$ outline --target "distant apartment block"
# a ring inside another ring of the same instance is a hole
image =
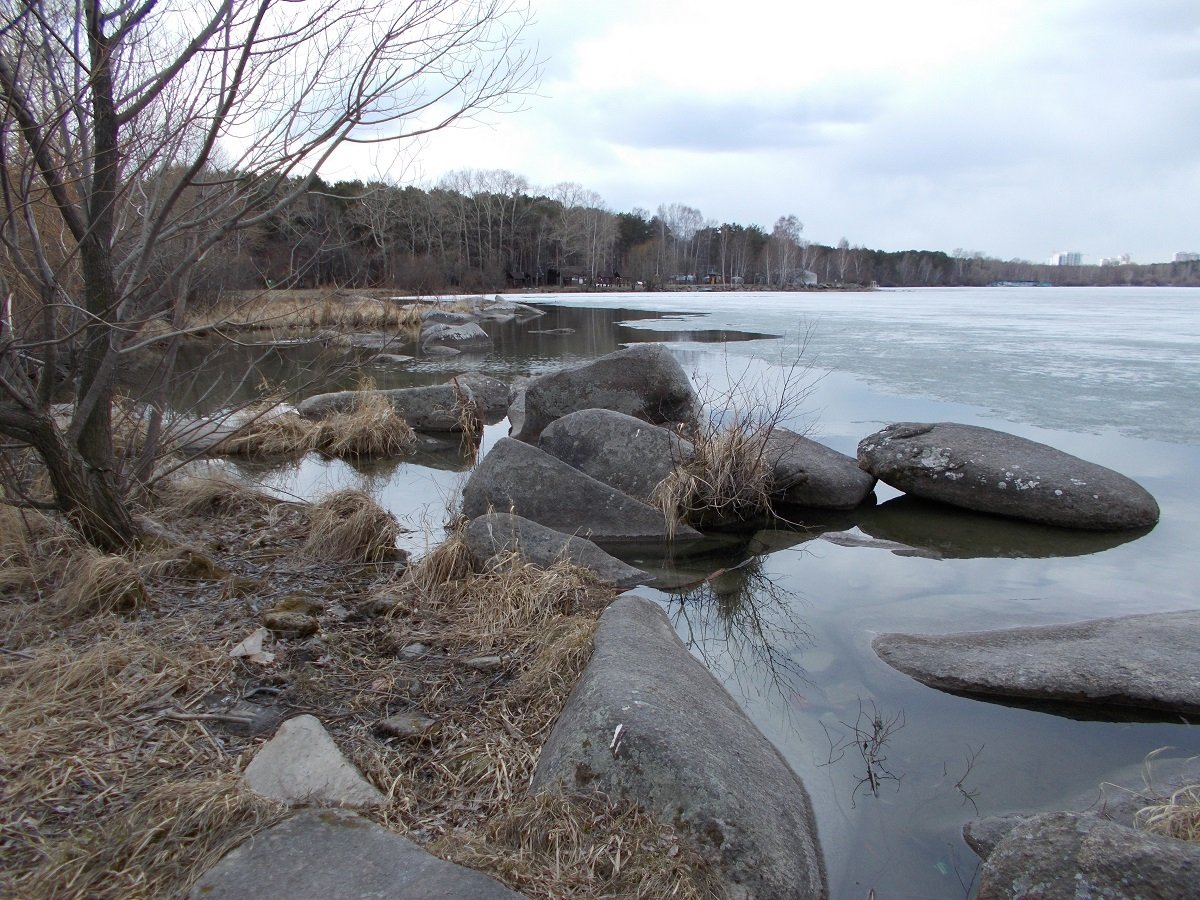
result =
[[[1080,266],[1082,263],[1082,253],[1078,252],[1060,252],[1052,255],[1049,261],[1049,265],[1064,266]]]
[[[1132,265],[1132,260],[1130,254],[1126,253],[1118,256],[1110,257],[1102,257],[1099,262],[1100,267],[1110,267]]]
[[[1200,253],[1192,252],[1184,252],[1182,251],[1175,254],[1174,261],[1178,263],[1187,262],[1195,262],[1200,261]]]

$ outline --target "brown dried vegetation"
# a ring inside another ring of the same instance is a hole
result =
[[[58,534],[51,520],[27,514],[20,540],[0,531],[4,567],[26,568],[33,582],[0,593],[0,620],[6,636],[0,654],[0,895],[79,897],[182,896],[200,873],[248,835],[284,816],[283,808],[243,791],[237,775],[270,730],[258,734],[238,710],[249,702],[279,716],[308,712],[319,717],[355,763],[388,799],[372,817],[451,859],[482,869],[533,897],[720,896],[709,864],[684,836],[628,805],[598,797],[531,796],[527,790],[537,753],[588,657],[596,616],[612,595],[580,570],[562,564],[546,571],[509,557],[483,573],[472,571],[461,540],[454,536],[409,570],[396,561],[333,562],[333,557],[376,560],[394,545],[396,523],[364,497],[333,496],[322,508],[278,501],[226,478],[163,484],[151,515],[167,524],[177,545],[141,552],[75,586],[70,561],[79,546]],[[229,650],[259,626],[261,612],[299,597],[318,609],[319,632],[307,638],[277,638],[268,646],[276,661],[266,665],[230,658]],[[381,719],[403,712],[419,713],[435,724],[419,738],[392,738],[375,730]],[[73,597],[72,614],[47,622],[62,597]],[[361,515],[344,539],[335,530]],[[23,520],[6,509],[4,525]],[[314,541],[314,528],[333,528]]]

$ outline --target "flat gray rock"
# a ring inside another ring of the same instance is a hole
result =
[[[1063,527],[1102,530],[1136,529],[1151,526],[1158,521],[1159,509],[1153,497],[1136,482],[1112,470],[1025,438],[985,428],[953,423],[897,423],[860,441],[858,452],[859,465],[884,482],[914,495],[970,509]]]
[[[475,468],[463,490],[463,514],[473,519],[490,512],[510,512],[566,534],[579,535],[600,543],[662,542],[668,539],[667,521],[661,512],[593,478],[535,447],[509,438],[502,438]],[[675,529],[675,540],[694,540],[700,535],[684,524]]]
[[[525,391],[524,414],[519,430],[514,430],[513,436],[526,442],[536,442],[544,428],[556,419],[576,410],[600,408],[622,412],[653,424],[688,423],[694,420],[699,402],[684,370],[668,349],[661,344],[643,343],[611,353],[585,364],[534,378],[529,383]]]
[[[1200,897],[1200,845],[1146,833],[1089,815],[1061,812],[1036,815],[1017,825],[998,841],[980,869],[977,900],[1011,900],[1018,897],[1057,900],[1136,898],[1170,900],[1193,900]]]
[[[492,513],[475,518],[466,529],[465,538],[473,559],[481,566],[497,554],[514,551],[535,564],[547,568],[563,559],[588,569],[601,581],[619,587],[629,587],[654,581],[654,576],[625,564],[586,539],[567,535],[518,516],[505,513]]]
[[[596,479],[638,499],[648,500],[660,482],[669,475],[678,462],[691,458],[694,452],[692,445],[671,431],[626,414],[606,409],[588,409],[570,413],[549,424],[543,431],[538,442],[540,448]]]
[[[315,395],[302,401],[297,408],[299,414],[307,418],[322,418],[338,412],[346,412],[352,409],[364,393],[382,394],[391,402],[398,415],[417,431],[458,432],[463,430],[465,405],[469,402],[474,403],[479,417],[488,422],[500,421],[508,407],[509,390],[501,381],[476,373],[453,377],[448,384],[365,392],[343,391]]]
[[[847,510],[860,506],[874,489],[877,478],[860,468],[857,460],[801,435],[782,428],[774,428],[766,441],[766,453],[773,467],[773,485],[776,502],[787,505],[826,509]]]
[[[362,900],[515,900],[522,896],[483,874],[439,859],[407,839],[353,813],[334,809],[305,810],[259,833],[229,853],[195,883],[189,895],[192,900],[332,900],[339,898]]]
[[[279,728],[274,737],[259,749],[243,774],[244,783],[255,793],[293,805],[310,803],[335,804],[360,808],[380,805],[385,801],[382,793],[367,781],[339,750],[318,719],[310,715],[301,715],[285,721]]]
[[[888,664],[926,684],[944,690],[1012,698],[1093,704],[1192,714],[1200,712],[1200,611],[1191,611],[1100,619],[1071,624],[940,635],[884,634],[873,640],[874,651]]]
[[[764,900],[826,897],[825,874],[809,800],[802,782],[705,667],[688,652],[656,602],[625,593],[604,612],[595,637],[593,657],[571,695],[540,756],[533,780],[534,789],[600,790],[611,795],[633,799],[661,820],[682,826],[718,856],[731,896]]]

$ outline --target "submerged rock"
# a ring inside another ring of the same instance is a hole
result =
[[[941,635],[883,634],[873,640],[874,651],[888,664],[930,686],[945,690],[1001,697],[1125,707],[1189,714],[1200,713],[1200,610],[1091,620],[1080,623]]]
[[[1114,471],[1028,439],[982,427],[951,423],[898,423],[864,439],[858,447],[859,465],[881,480],[911,494],[983,512],[999,514],[1062,527],[1102,530],[1143,528],[1158,522],[1159,508],[1153,497],[1137,483]]]
[[[761,900],[826,897],[825,875],[809,798],[802,782],[724,689],[681,642],[660,607],[650,600],[626,593],[603,613],[594,641],[594,653],[542,751],[533,780],[534,789],[596,790],[636,801],[656,817],[686,829],[718,859],[731,896]]]
[[[773,468],[773,486],[776,502],[787,505],[840,510],[853,509],[863,504],[875,486],[876,478],[861,468],[855,459],[801,435],[782,428],[774,428],[768,438],[765,450]]]
[[[437,858],[407,839],[353,813],[333,809],[305,810],[251,837],[224,857],[195,883],[189,895],[192,900],[272,900],[329,900],[333,898],[388,898],[392,900],[427,900],[431,898],[459,898],[475,900],[515,900],[522,897],[486,875]]]
[[[595,479],[537,448],[509,438],[500,440],[476,467],[463,490],[463,514],[473,519],[493,511],[510,512],[564,533],[582,536],[601,543],[660,542],[670,538],[668,524],[663,513]],[[678,525],[674,533],[675,540],[692,540],[700,535],[686,525]]]
[[[564,560],[591,570],[599,580],[618,587],[628,587],[653,581],[652,575],[627,565],[604,551],[590,541],[556,531],[519,516],[505,513],[490,513],[474,519],[466,529],[465,538],[471,554],[477,565],[484,565],[497,554],[516,551],[524,558],[544,568]]]
[[[668,349],[661,344],[645,343],[614,352],[582,365],[541,376],[530,381],[525,392],[523,421],[512,437],[532,444],[552,421],[577,410],[599,408],[614,410],[654,424],[689,423],[694,420],[698,406],[697,397],[683,369]]]
[[[549,424],[542,433],[538,442],[540,448],[596,479],[638,499],[647,500],[680,460],[690,459],[694,452],[692,444],[670,431],[625,414],[605,409],[588,409],[570,413]]]

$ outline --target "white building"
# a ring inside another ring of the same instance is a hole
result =
[[[1064,266],[1080,266],[1082,263],[1082,254],[1079,252],[1061,252],[1053,254],[1049,261],[1049,265]]]

